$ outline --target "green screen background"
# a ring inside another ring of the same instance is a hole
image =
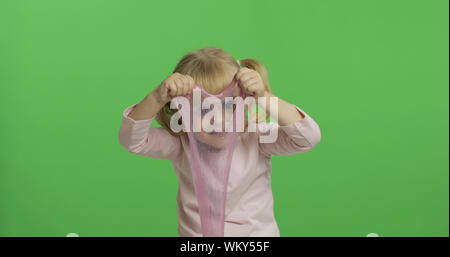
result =
[[[65,236],[69,233],[77,233],[81,236],[177,236],[176,194],[178,182],[170,162],[130,154],[118,144],[122,110],[138,101],[170,74],[180,58],[189,51],[209,46],[220,47],[238,59],[255,58],[266,64],[272,89],[276,95],[299,106],[320,125],[323,140],[311,151],[300,155],[273,158],[272,178],[276,217],[282,236],[366,236],[369,232],[382,236],[449,236],[448,107],[448,0],[292,1],[113,1],[109,0],[35,1],[1,0],[0,5],[0,108],[1,112],[0,155],[0,236]]]

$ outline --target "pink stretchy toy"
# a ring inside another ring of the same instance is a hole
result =
[[[186,123],[192,128],[187,132],[190,149],[189,158],[198,205],[202,234],[206,237],[220,237],[224,236],[224,225],[226,201],[228,181],[233,153],[238,135],[236,130],[237,124],[241,124],[242,120],[236,119],[236,113],[243,112],[244,107],[243,102],[235,102],[236,107],[233,113],[233,132],[206,133],[210,141],[212,137],[215,142],[226,142],[223,147],[212,146],[199,139],[207,132],[193,132],[192,127],[195,113],[192,110],[200,107],[192,107],[193,103],[193,93],[186,96],[190,102],[190,114],[185,111],[180,113],[183,121],[192,117],[191,122]],[[202,97],[216,97],[222,100],[226,97],[234,96],[232,94],[238,92],[234,89],[238,87],[240,97],[245,98],[245,94],[237,85],[236,74],[229,86],[218,95],[209,94],[202,86],[195,84],[194,89],[200,88],[202,92]]]

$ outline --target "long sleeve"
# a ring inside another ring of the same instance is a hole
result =
[[[277,126],[278,130],[278,136],[275,142],[271,143],[263,143],[259,142],[259,147],[261,152],[268,156],[275,155],[290,155],[307,152],[314,148],[318,144],[321,139],[321,132],[317,123],[305,112],[296,105],[297,110],[303,114],[304,118],[297,121],[287,126],[281,126],[274,124],[271,126]]]
[[[166,129],[154,127],[151,124],[154,118],[155,117],[145,120],[135,120],[127,116],[137,104],[134,104],[123,111],[122,123],[120,129],[118,137],[119,141],[119,144],[131,153],[152,158],[158,158],[172,160],[181,152],[181,145],[180,138],[169,133]]]

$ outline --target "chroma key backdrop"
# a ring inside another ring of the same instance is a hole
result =
[[[275,95],[302,108],[319,124],[322,136],[320,143],[308,153],[272,158],[272,183],[275,216],[282,236],[381,236],[449,236],[449,171],[448,0],[388,0],[366,1],[353,0],[291,1],[224,1],[52,0],[1,0],[0,5],[0,108],[1,112],[0,157],[0,236],[177,236],[177,211],[176,198],[178,181],[170,161],[129,154],[118,142],[118,134],[124,109],[140,100],[169,76],[182,56],[193,50],[211,46],[222,48],[237,59],[254,58],[266,65],[270,84]]]

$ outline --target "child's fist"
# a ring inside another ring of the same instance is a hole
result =
[[[195,83],[192,77],[188,75],[183,75],[177,72],[175,72],[166,79],[160,84],[156,90],[160,102],[165,103],[169,102],[173,98],[179,96],[184,96],[191,92]]]
[[[238,72],[236,76],[238,83],[238,84],[244,91],[247,95],[250,95],[256,97],[264,97],[266,92],[263,81],[260,75],[257,71],[244,67],[238,71]]]

